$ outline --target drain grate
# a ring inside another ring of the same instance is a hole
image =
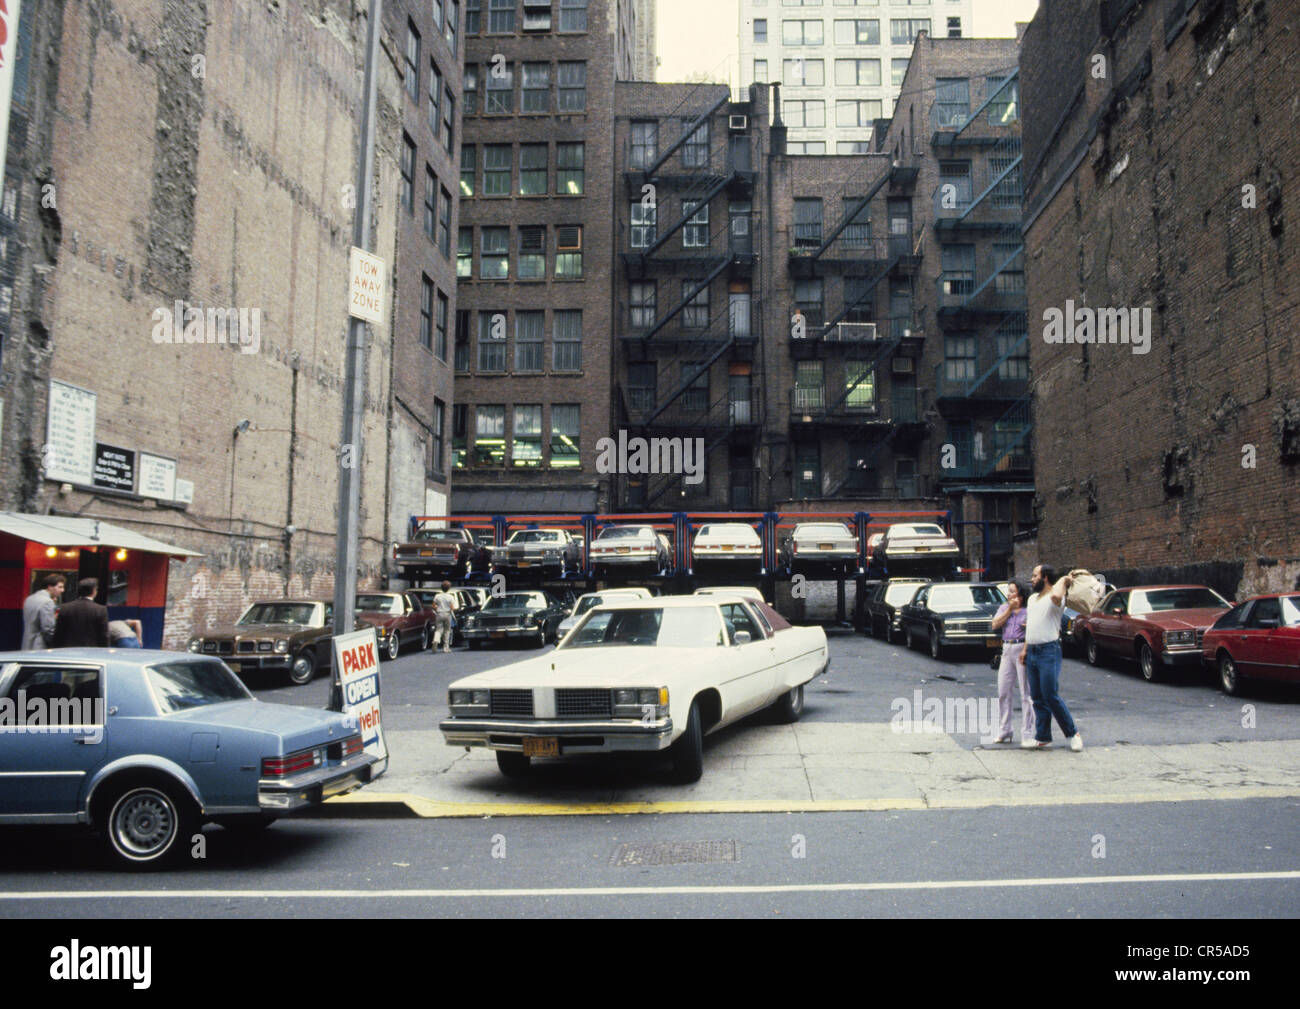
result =
[[[720,841],[657,842],[638,844],[632,843],[622,844],[615,851],[609,863],[613,866],[644,866],[700,863],[725,863],[738,861],[738,849],[735,840]]]

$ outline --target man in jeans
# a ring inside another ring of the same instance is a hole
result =
[[[435,633],[431,649],[436,652],[441,641],[443,653],[449,652],[452,638],[452,624],[453,614],[457,607],[455,597],[449,593],[450,585],[449,581],[442,581],[441,590],[433,598],[433,607],[435,611]]]
[[[1066,706],[1059,694],[1059,679],[1062,655],[1059,639],[1064,596],[1072,581],[1069,575],[1055,582],[1055,570],[1049,565],[1039,565],[1033,570],[1032,593],[1027,608],[1025,635],[1026,644],[1021,661],[1025,666],[1035,713],[1035,740],[1021,740],[1024,748],[1043,748],[1051,744],[1051,717],[1055,717],[1072,750],[1078,752],[1083,750],[1082,739]]]

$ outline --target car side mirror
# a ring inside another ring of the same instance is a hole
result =
[[[750,632],[741,630],[736,632],[733,637],[733,645],[740,645],[748,643],[752,640],[752,636]]]

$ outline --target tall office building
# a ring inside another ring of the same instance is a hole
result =
[[[852,154],[869,152],[875,119],[890,118],[907,70],[913,44],[922,30],[934,38],[962,38],[970,35],[973,0],[738,0],[739,82],[742,90],[751,83],[781,82],[784,99],[778,113],[788,129],[787,151],[792,154]]]

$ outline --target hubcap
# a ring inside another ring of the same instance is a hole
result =
[[[397,633],[393,632],[389,639],[388,654],[390,659],[394,659],[398,656],[400,644]]]
[[[1150,650],[1148,648],[1144,648],[1141,653],[1141,665],[1144,678],[1151,679],[1153,670],[1153,662]]]
[[[305,682],[311,675],[312,669],[310,661],[305,658],[301,657],[296,659],[293,665],[293,675],[295,679]]]
[[[168,845],[177,827],[175,812],[170,801],[162,793],[152,789],[146,789],[131,794],[119,803],[113,819],[113,831],[119,846],[130,855],[143,858],[157,853]]]
[[[1236,678],[1236,674],[1235,665],[1230,658],[1225,657],[1221,662],[1221,678],[1224,686],[1230,689],[1235,686]]]

